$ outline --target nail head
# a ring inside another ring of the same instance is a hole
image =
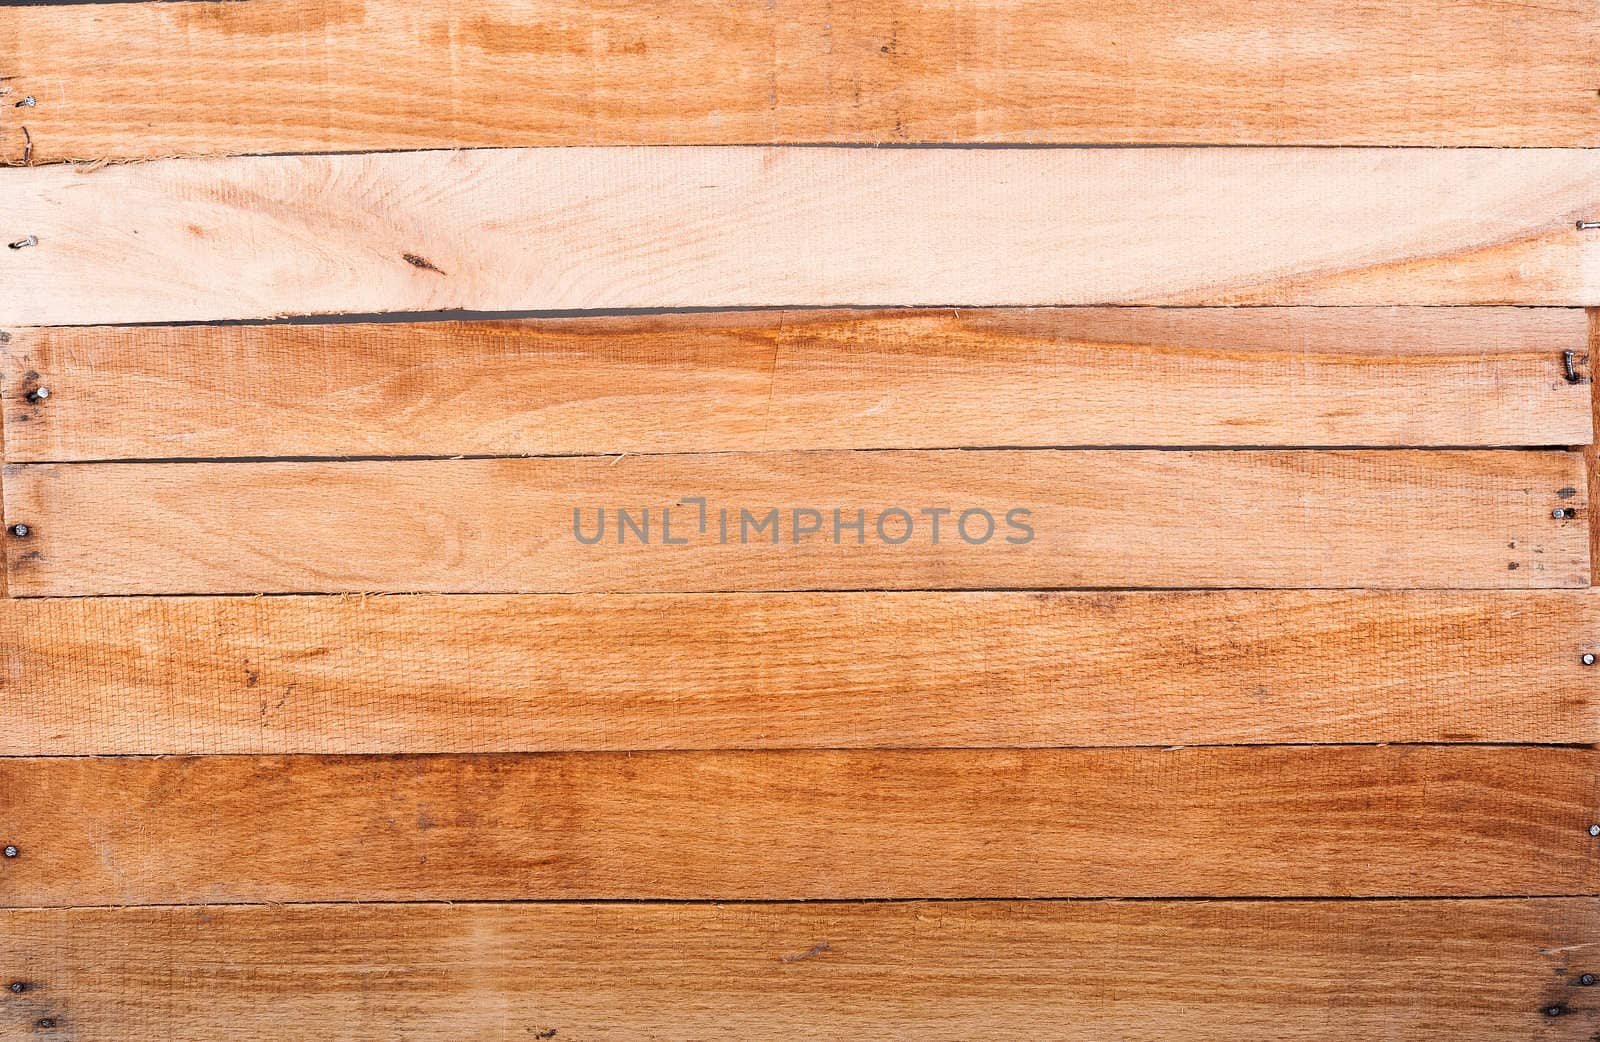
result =
[[[15,104],[15,107],[26,107],[31,108],[37,106],[36,97],[29,95],[23,98]]]
[[[28,393],[27,398],[32,401],[44,400],[50,398],[50,390],[46,387],[40,387]]]
[[[1588,828],[1588,832],[1591,837],[1600,837],[1600,824],[1591,824]]]
[[[1579,977],[1578,982],[1581,986],[1592,986],[1596,980],[1595,975],[1591,973],[1584,973]]]
[[[1582,664],[1586,666],[1591,666],[1595,664],[1596,660],[1595,654],[1591,653],[1584,653],[1581,657]]]
[[[1556,1004],[1544,1008],[1543,1013],[1548,1017],[1559,1017],[1565,1014],[1567,1008],[1562,1005]]]
[[[9,986],[9,990],[13,993],[19,994],[24,992],[26,989],[26,984],[21,981],[12,981]]]
[[[28,525],[22,523],[18,523],[10,526],[10,531],[15,537],[24,538],[28,536],[31,530]]]
[[[18,857],[20,852],[18,848],[14,845],[6,845],[1,852],[5,858],[11,859]]]
[[[36,1023],[36,1027],[43,1029],[50,1029],[56,1027],[55,1019],[46,1017],[47,1018],[40,1018]]]

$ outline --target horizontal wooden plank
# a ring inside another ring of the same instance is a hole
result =
[[[924,149],[667,147],[531,149],[187,160],[112,165],[87,173],[66,166],[14,171],[7,178],[6,236],[29,245],[0,256],[0,323],[45,325],[259,318],[294,313],[793,305],[1277,304],[1600,304],[1600,232],[1579,230],[1574,222],[1600,216],[1600,149]]]
[[[316,1036],[328,1040],[567,1038],[584,1040],[828,1038],[1096,1042],[1107,1038],[1192,1042],[1267,1038],[1314,1042],[1427,1042],[1447,1038],[1587,1040],[1600,1024],[1594,989],[1579,982],[1595,966],[1590,939],[1600,933],[1600,909],[1589,899],[1361,902],[933,902],[761,904],[479,904],[33,910],[0,912],[0,965],[26,989],[0,999],[1,1030],[38,1038],[27,1028],[48,1017],[66,1037],[132,1042]]]
[[[263,456],[578,454],[812,448],[931,448],[957,446],[1163,445],[1586,446],[1591,440],[1587,317],[1578,309],[1448,308],[1145,309],[1139,308],[858,312],[798,311],[404,324],[30,328],[2,343],[6,457],[13,462]]]
[[[1232,743],[1429,742],[1591,743],[1600,741],[1600,669],[1582,666],[1582,653],[1600,650],[1600,592],[1557,591],[1405,593],[1229,591],[1225,592],[700,595],[35,599],[10,603],[0,619],[7,664],[0,686],[27,710],[0,715],[0,755],[338,752],[361,753],[744,748],[1179,745]]]
[[[129,3],[107,12],[78,6],[0,8],[0,28],[11,95],[36,97],[34,107],[4,114],[5,157],[18,162],[30,127],[34,162],[232,152],[283,152],[528,145],[941,141],[1572,146],[1600,145],[1600,81],[1590,57],[1600,46],[1600,25],[1582,4],[1508,8],[1487,0],[1363,4],[1355,0],[1141,3],[917,0],[890,5],[832,0],[642,3],[619,0],[488,0],[465,7],[438,2],[254,0],[244,5]]]
[[[0,906],[378,900],[595,898],[774,899],[931,897],[1592,895],[1600,885],[1600,860],[1588,828],[1600,812],[1600,752],[1570,747],[1413,745],[1034,750],[833,750],[324,757],[9,758],[0,761],[0,840],[19,850],[0,872]]]
[[[291,592],[662,592],[768,590],[1119,587],[1568,587],[1588,584],[1587,495],[1583,456],[1568,451],[1006,451],[806,452],[417,461],[41,464],[5,468],[5,518],[28,529],[24,538],[8,532],[7,565],[12,595]]]

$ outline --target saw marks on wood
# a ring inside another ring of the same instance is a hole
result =
[[[1588,584],[1587,480],[1581,453],[1554,451],[1006,451],[804,452],[421,461],[15,465],[5,468],[5,517],[29,527],[26,538],[7,533],[10,590],[16,595],[286,592],[659,592],[766,590],[1135,587],[1421,587],[1528,588]]]
[[[724,313],[611,318],[337,325],[24,328],[2,344],[7,458],[14,462],[202,457],[480,455],[751,450],[1097,445],[1486,446],[1587,444],[1591,438],[1587,320],[1578,309],[1421,308],[1163,309],[1156,308]]]
[[[1600,231],[1580,231],[1575,222],[1600,215],[1600,149],[891,149],[666,148],[537,149],[242,158],[11,171],[0,240],[37,239],[32,247],[0,251],[0,294],[9,324],[83,324],[248,318],[342,312],[827,305],[1256,304],[1600,304]]]
[[[940,897],[1576,895],[1600,889],[1599,841],[1587,833],[1597,814],[1596,752],[1576,748],[1413,745],[1108,749],[587,753],[461,756],[61,758],[0,760],[0,838],[20,851],[0,869],[0,899],[8,906],[257,902],[589,898],[780,899]]]
[[[25,703],[26,711],[0,714],[0,755],[472,752],[724,748],[1194,745],[1243,743],[1418,742],[1588,743],[1600,740],[1600,671],[1580,661],[1600,629],[1600,600],[1587,591],[1350,593],[1232,591],[1030,595],[1021,593],[37,599],[13,602],[0,617],[8,665],[0,693]]]
[[[937,902],[758,904],[538,904],[364,905],[0,911],[0,974],[26,982],[22,995],[0,994],[0,1031],[33,1039],[32,1023],[50,1017],[74,1037],[123,1042],[168,1038],[215,1042],[300,1035],[349,1042],[431,1038],[627,1042],[662,1034],[719,1042],[811,1037],[958,1042],[978,1038],[1011,1042],[1238,1042],[1240,1038],[1325,1042],[1434,1042],[1441,1037],[1586,1042],[1600,1024],[1593,987],[1583,987],[1600,918],[1593,899],[1358,902]]]

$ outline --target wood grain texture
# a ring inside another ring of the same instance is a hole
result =
[[[1229,591],[1113,594],[856,594],[38,599],[13,602],[0,617],[0,643],[7,651],[0,692],[27,709],[0,715],[0,755],[478,752],[734,748],[1185,745],[1230,743],[1423,742],[1593,743],[1600,740],[1600,668],[1582,666],[1581,654],[1600,647],[1600,595],[1586,591],[1367,593]]]
[[[642,904],[387,905],[35,910],[0,912],[0,970],[28,988],[0,999],[0,1038],[33,1040],[38,1019],[53,1018],[62,1037],[127,1042],[164,1038],[215,1042],[305,1036],[342,1042],[437,1039],[628,1042],[649,1037],[732,1041],[784,1038],[1038,1042],[1231,1042],[1258,1037],[1301,1042],[1434,1042],[1441,1037],[1585,1042],[1600,1025],[1594,988],[1577,983],[1597,966],[1591,954],[1600,919],[1593,899],[1365,902],[933,902],[698,905]]]
[[[1592,896],[1600,886],[1599,842],[1586,831],[1600,811],[1600,752],[1574,748],[1410,745],[1156,749],[677,752],[446,756],[67,758],[0,760],[0,822],[19,853],[0,870],[0,906],[327,901],[670,898],[715,899],[1140,896]]]
[[[769,590],[1121,587],[1384,587],[1534,588],[1588,585],[1587,479],[1581,453],[1561,451],[1005,451],[803,452],[415,461],[16,465],[4,470],[6,517],[31,529],[12,543],[7,563],[12,595],[283,592],[661,592]]]
[[[0,46],[13,95],[37,96],[35,108],[3,114],[5,159],[20,161],[23,125],[31,129],[34,162],[205,153],[330,151],[526,145],[848,142],[1035,142],[1594,146],[1599,143],[1598,22],[1582,4],[1509,7],[1486,0],[1360,3],[1355,0],[1192,0],[1153,7],[1136,1],[956,0],[630,3],[626,0],[484,0],[469,6],[378,0],[254,0],[244,5],[129,3],[106,13],[79,6],[0,8]]]
[[[511,321],[328,325],[24,328],[0,345],[9,462],[267,456],[566,454],[800,448],[930,448],[960,446],[1155,445],[1583,446],[1591,441],[1587,320],[1580,309],[1440,308],[1161,309],[1157,308],[853,312],[794,311]]]
[[[1600,215],[1600,149],[898,149],[668,147],[531,149],[165,161],[107,166],[87,173],[66,166],[14,171],[7,177],[6,239],[34,235],[38,244],[0,255],[0,323],[35,325],[258,318],[298,313],[776,305],[1299,304],[1600,304],[1600,232],[1577,230],[1575,221]]]
[[[1583,447],[1588,468],[1591,497],[1600,493],[1600,450],[1592,440]],[[1591,584],[1600,586],[1600,519],[1591,518],[1590,529],[1591,561]],[[1589,323],[1589,355],[1592,360],[1600,350],[1600,312],[1591,310],[1586,313]],[[1600,422],[1600,390],[1595,389],[1591,381],[1591,411],[1597,422]]]

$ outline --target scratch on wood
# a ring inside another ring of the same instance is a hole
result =
[[[787,954],[780,957],[780,961],[785,964],[790,964],[806,960],[822,954],[831,950],[831,945],[827,942],[819,942],[804,952]]]
[[[1600,942],[1588,942],[1584,943],[1562,947],[1550,948],[1539,948],[1537,952],[1541,955],[1549,955],[1565,953],[1595,947],[1600,944]]]

